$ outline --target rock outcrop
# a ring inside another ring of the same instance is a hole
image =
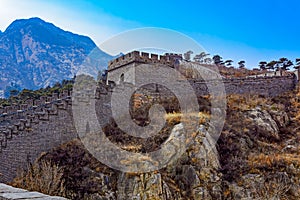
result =
[[[218,142],[218,151],[220,155],[223,177],[223,193],[225,199],[299,199],[300,195],[299,178],[299,162],[298,149],[299,133],[293,131],[299,126],[298,122],[293,120],[290,110],[292,105],[289,103],[289,99],[284,98],[281,102],[270,100],[261,104],[248,109],[243,109],[244,104],[248,106],[251,102],[243,103],[240,108],[232,111],[230,107],[223,132]]]

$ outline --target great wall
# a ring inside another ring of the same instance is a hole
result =
[[[73,120],[72,107],[72,100],[80,98],[70,91],[65,91],[60,94],[53,94],[52,96],[42,97],[38,100],[27,100],[25,104],[4,107],[0,107],[0,182],[10,182],[16,175],[18,170],[26,168],[27,164],[33,162],[42,152],[46,152],[59,145],[72,139],[77,137],[76,131]],[[285,92],[295,89],[298,79],[294,76],[275,76],[271,77],[226,78],[223,79],[224,86],[227,94],[254,94],[266,96],[276,96]],[[178,54],[169,54],[158,59],[158,55],[151,55],[150,58],[148,53],[132,52],[114,60],[109,63],[108,72],[108,79],[115,80],[118,84],[120,76],[130,68],[142,63],[156,63],[165,64],[171,67],[178,64],[174,58],[178,58]],[[97,115],[110,116],[109,106],[113,88],[104,84],[99,84],[98,88],[95,94],[92,98],[96,98],[97,110]],[[207,83],[202,79],[191,79],[189,81],[197,96],[208,95]],[[148,86],[150,91],[154,91],[160,95],[168,93],[161,87]],[[131,78],[128,76],[123,78],[126,83],[126,78]]]

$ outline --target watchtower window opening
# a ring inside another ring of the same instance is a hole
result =
[[[124,74],[122,73],[120,77],[120,82],[124,82]]]

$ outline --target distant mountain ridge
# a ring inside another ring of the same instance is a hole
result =
[[[89,71],[92,75],[96,76],[98,71],[106,69],[108,61],[112,59],[112,57],[99,49],[93,41],[89,37],[75,34],[61,29],[50,23],[46,22],[39,18],[31,18],[29,19],[19,19],[10,24],[4,32],[0,32],[0,90],[4,90],[8,86],[15,85],[21,88],[36,89],[49,86],[64,79],[70,79],[79,71]],[[82,63],[89,68],[82,70]],[[88,55],[90,59],[85,61]],[[89,54],[92,54],[91,59]]]

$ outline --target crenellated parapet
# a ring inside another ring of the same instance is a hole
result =
[[[64,125],[64,123],[70,123],[65,125],[74,128],[72,122],[72,105],[79,101],[86,101],[87,92],[82,93],[78,92],[73,95],[71,91],[65,90],[58,94],[53,92],[52,96],[42,96],[38,99],[30,99],[26,100],[24,104],[14,104],[10,106],[0,107],[0,154],[7,146],[9,140],[13,140],[15,135],[19,135],[25,133],[30,137],[31,132],[39,132],[43,135],[45,130],[51,130],[46,127],[51,124],[55,127],[59,127],[58,124]],[[99,85],[96,91],[91,91],[89,94],[89,98],[100,99],[101,96],[107,96],[111,90],[104,85]],[[65,113],[62,116],[61,113]],[[41,129],[41,127],[45,127]]]
[[[167,53],[164,55],[153,54],[145,52],[133,51],[117,58],[109,62],[108,67],[108,71],[111,71],[134,62],[140,64],[153,64],[157,63],[167,65],[171,67],[174,67],[176,60],[182,60],[182,54]]]
[[[63,91],[63,92],[59,94],[55,93],[50,96],[41,96],[40,99],[35,99],[37,100],[30,99],[26,100],[24,104],[14,104],[10,106],[2,107],[0,107],[0,122],[4,120],[2,119],[13,117],[17,115],[23,115],[27,113],[27,112],[31,112],[40,108],[45,108],[51,105],[57,104],[61,104],[61,102],[64,102],[71,98],[71,92],[69,91]]]
[[[29,132],[33,130],[33,126],[38,125],[42,121],[49,121],[49,116],[58,116],[58,109],[66,110],[71,104],[71,91],[64,91],[59,94],[55,93],[51,96],[43,96],[35,100],[29,99],[23,104],[18,105],[14,104],[10,106],[0,107],[0,153],[4,147],[6,148],[8,140],[13,138],[13,135],[17,135],[24,131]]]
[[[33,162],[42,152],[46,152],[63,143],[76,138],[76,132],[73,124],[72,113],[72,92],[65,90],[59,94],[55,93],[50,96],[43,96],[38,99],[27,99],[24,104],[17,105],[17,104],[0,108],[0,175],[0,182],[10,181],[15,177],[17,169],[25,169],[28,164]]]

